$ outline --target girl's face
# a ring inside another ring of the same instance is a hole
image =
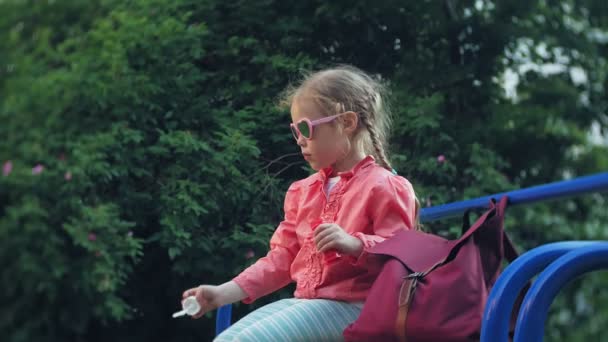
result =
[[[311,139],[306,139],[300,134],[297,139],[297,143],[305,159],[315,171],[331,166],[344,157],[346,153],[348,139],[334,120],[333,122],[316,125],[313,129],[313,134]],[[295,124],[301,120],[306,118],[312,121],[325,117],[314,101],[310,101],[302,100],[298,101],[294,100],[291,107],[291,112],[292,122]]]

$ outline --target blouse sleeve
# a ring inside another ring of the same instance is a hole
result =
[[[394,235],[398,231],[404,229],[414,229],[416,212],[415,193],[410,183],[404,178],[400,176],[389,176],[386,181],[373,188],[367,203],[367,210],[372,222],[372,228],[373,234],[365,234],[359,231],[351,234],[363,242],[363,249],[358,258],[352,258],[351,262],[356,265],[363,265],[366,259],[368,250],[375,245]]]
[[[261,258],[255,263],[246,269],[232,280],[241,287],[248,297],[243,300],[244,304],[249,304],[257,299],[273,292],[285,286],[291,282],[290,268],[293,261],[300,248],[295,230],[295,223],[298,206],[297,199],[299,191],[295,183],[290,186],[285,197],[284,206],[285,217],[278,227],[275,231],[270,241],[270,249],[266,256]]]

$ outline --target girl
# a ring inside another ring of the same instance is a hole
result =
[[[304,158],[317,173],[294,183],[288,188],[284,205],[285,217],[271,237],[269,253],[230,281],[219,286],[203,285],[185,291],[182,297],[195,296],[203,308],[194,318],[220,306],[241,300],[248,304],[295,281],[296,285],[295,298],[281,300],[262,307],[243,318],[218,336],[214,341],[340,341],[345,328],[359,316],[362,305],[382,265],[366,261],[367,250],[402,229],[413,229],[416,225],[418,206],[412,186],[405,178],[395,175],[386,156],[385,143],[390,122],[388,113],[383,104],[380,84],[358,69],[351,67],[340,67],[317,72],[307,77],[298,87],[288,91],[285,101],[291,108],[291,130]]]

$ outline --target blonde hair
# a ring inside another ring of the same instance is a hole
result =
[[[351,111],[357,114],[360,124],[356,131],[355,138],[361,145],[365,153],[373,155],[380,165],[394,173],[388,157],[388,140],[392,119],[391,114],[385,99],[386,88],[381,82],[356,67],[345,65],[322,70],[317,72],[305,74],[303,80],[296,86],[290,86],[285,92],[281,100],[281,104],[286,107],[290,106],[295,100],[304,98],[313,100],[321,110],[321,114],[327,116]],[[419,228],[419,214],[420,206],[419,201],[416,197],[416,228]]]

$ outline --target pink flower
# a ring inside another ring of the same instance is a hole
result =
[[[253,251],[253,250],[250,249],[246,252],[245,257],[246,259],[250,259],[254,257],[255,255]]]
[[[96,257],[100,257],[102,255],[101,252],[102,251],[96,251],[95,254]]]
[[[89,233],[88,236],[88,240],[91,241],[96,241],[97,237],[96,238],[96,234],[92,233]]]
[[[64,176],[64,177],[66,181],[70,181],[72,178],[72,173],[69,171],[67,171]]]
[[[444,155],[439,155],[437,158],[437,162],[440,163],[442,163],[446,161],[446,159]]]
[[[65,161],[66,159],[65,154],[63,153],[61,153],[58,159],[62,161]]]
[[[8,176],[12,171],[13,166],[12,161],[8,160],[3,165],[3,174],[4,176]]]
[[[33,168],[32,169],[32,173],[33,175],[37,175],[41,173],[44,169],[44,166],[40,164],[38,164]]]

